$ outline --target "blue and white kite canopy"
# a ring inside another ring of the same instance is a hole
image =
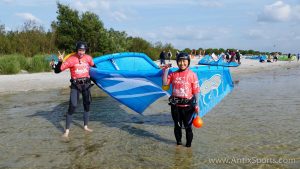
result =
[[[162,90],[162,71],[147,55],[140,53],[127,52],[125,53],[119,53],[101,56],[94,59],[97,68],[91,68],[90,73],[92,79],[94,79],[97,86],[103,90],[115,99],[138,113],[142,114],[146,108],[158,99],[163,96],[171,94],[171,89],[167,91]],[[199,96],[200,98],[200,117],[202,117],[212,109],[217,104],[233,89],[233,85],[230,73],[228,67],[218,67],[197,66],[189,68],[197,74],[199,81],[201,91]],[[173,72],[177,70],[176,68],[172,68],[170,72]]]

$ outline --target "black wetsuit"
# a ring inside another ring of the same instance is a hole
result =
[[[194,99],[189,100],[184,104],[188,103],[190,105],[186,107],[181,107],[177,106],[181,103],[175,103],[171,101],[172,100],[172,96],[170,99],[170,100],[171,112],[174,123],[174,132],[177,143],[177,145],[181,145],[182,144],[181,140],[182,136],[182,130],[180,129],[184,128],[186,132],[186,146],[190,148],[193,138],[192,125],[193,117],[195,109]]]
[[[88,125],[89,117],[89,112],[91,100],[91,96],[90,89],[93,85],[91,84],[91,80],[88,78],[84,78],[80,79],[76,79],[76,80],[71,79],[71,84],[70,89],[71,87],[70,96],[69,107],[68,109],[66,121],[66,129],[69,129],[72,119],[72,114],[74,113],[79,101],[79,94],[82,93],[83,104],[84,108],[84,114],[83,118],[84,122],[84,126],[87,125]]]

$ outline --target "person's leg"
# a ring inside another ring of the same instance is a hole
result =
[[[186,135],[186,147],[191,147],[191,144],[193,139],[192,124],[194,112],[194,108],[195,107],[192,106],[184,108],[184,110],[183,115],[184,113],[183,119],[183,123],[185,127]]]
[[[94,130],[88,128],[89,116],[90,105],[91,101],[90,84],[85,84],[84,89],[82,92],[83,103],[84,109],[83,119],[84,123],[84,130],[91,132]]]
[[[78,103],[79,97],[79,92],[76,87],[72,86],[71,85],[70,98],[68,111],[66,117],[66,127],[65,132],[63,136],[66,137],[68,137],[71,123],[72,121],[72,114],[74,113]]]
[[[180,116],[178,111],[178,107],[177,107],[173,105],[171,105],[171,110],[172,118],[174,122],[174,133],[177,144],[177,145],[181,145],[182,144],[181,140],[182,136],[181,125],[182,125],[181,123]]]

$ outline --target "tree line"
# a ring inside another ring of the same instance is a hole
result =
[[[118,31],[111,28],[107,30],[100,18],[96,14],[89,12],[85,12],[81,14],[77,10],[73,10],[69,6],[57,2],[57,20],[52,22],[51,26],[51,30],[45,31],[43,27],[38,25],[32,21],[25,22],[21,29],[22,30],[9,31],[5,31],[5,25],[0,25],[0,55],[19,54],[23,55],[26,57],[32,57],[38,54],[46,54],[57,53],[57,50],[64,50],[69,53],[74,51],[75,44],[78,40],[87,42],[89,48],[89,52],[93,57],[118,52],[141,52],[147,54],[151,59],[155,60],[159,59],[159,55],[162,50],[169,50],[173,53],[180,49],[175,49],[172,44],[168,43],[164,44],[160,42],[157,42],[153,44],[140,37],[135,37],[129,36],[123,31]],[[197,51],[205,50],[207,55],[212,53],[219,54],[226,51],[224,49],[211,49],[213,48],[205,49],[200,48],[196,50],[194,49],[187,48],[182,51],[190,53],[194,50],[196,54],[200,53]],[[262,52],[251,50],[240,50],[241,54],[259,55],[260,54],[271,54],[268,52]],[[233,51],[237,49],[229,49]]]

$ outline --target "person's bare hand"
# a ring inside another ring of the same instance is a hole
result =
[[[64,50],[62,54],[59,50],[58,53],[59,54],[58,57],[59,61],[62,62],[65,54],[65,52]]]

